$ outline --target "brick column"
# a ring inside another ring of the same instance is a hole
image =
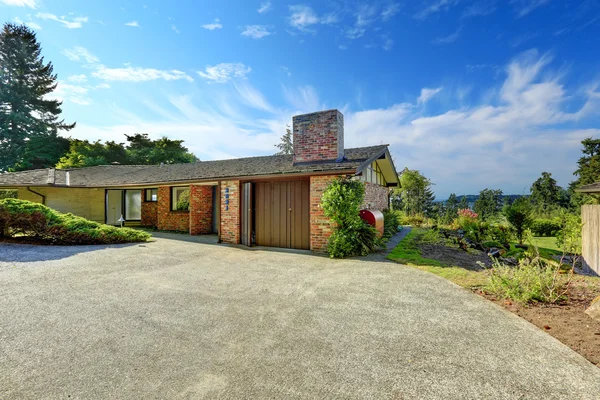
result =
[[[191,235],[209,234],[212,233],[213,205],[212,199],[213,187],[211,186],[202,186],[192,185],[190,188],[190,209],[189,230]]]
[[[221,199],[220,203],[221,207],[221,239],[222,243],[239,244],[240,242],[240,182],[238,181],[221,181]],[[230,202],[227,204],[227,199]]]
[[[329,238],[332,233],[333,227],[333,223],[329,218],[325,216],[321,203],[321,198],[324,191],[328,186],[338,176],[310,176],[310,249],[316,252],[326,252]]]

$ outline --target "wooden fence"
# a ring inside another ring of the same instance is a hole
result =
[[[583,266],[585,271],[588,272],[594,271],[598,275],[600,275],[600,205],[582,205],[582,221],[583,225],[582,230],[582,246]]]

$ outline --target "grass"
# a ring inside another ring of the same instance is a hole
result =
[[[525,244],[530,244],[538,247],[539,252],[541,257],[548,259],[553,259],[553,256],[559,255],[563,254],[561,250],[557,245],[555,237],[533,237],[530,243],[525,242]],[[526,250],[514,246],[518,243],[517,242],[513,242],[510,249],[505,256],[510,257],[517,257],[522,254]]]
[[[418,246],[425,233],[426,229],[417,228],[413,228],[388,256],[390,260],[415,267],[415,268],[435,274],[444,278],[460,286],[467,288],[483,286],[486,282],[487,278],[486,274],[482,272],[471,271],[460,267],[445,265],[441,261],[426,258],[422,256]]]

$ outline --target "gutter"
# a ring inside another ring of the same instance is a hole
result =
[[[46,203],[46,196],[40,193],[33,190],[28,186],[27,185],[26,190],[41,197],[42,199],[42,204],[45,205]]]

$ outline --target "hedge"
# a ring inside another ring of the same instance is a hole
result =
[[[147,241],[151,236],[146,232],[129,228],[119,228],[91,221],[75,215],[61,213],[42,204],[11,198],[0,200],[0,235],[17,236],[26,236],[44,242],[52,244],[78,245],[91,244],[115,244]]]

